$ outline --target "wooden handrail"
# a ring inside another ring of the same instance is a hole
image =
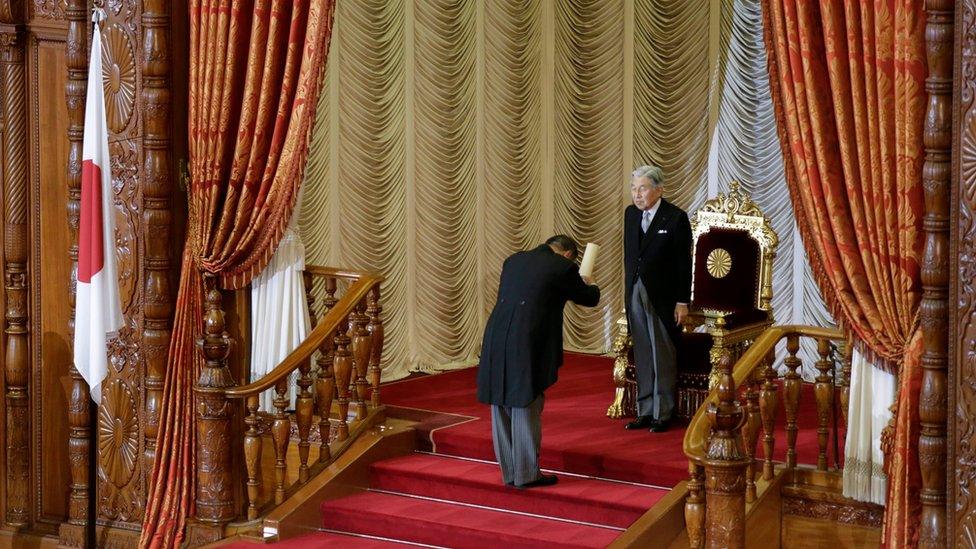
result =
[[[343,319],[347,318],[372,289],[383,281],[383,277],[375,274],[341,270],[307,265],[306,270],[314,275],[329,276],[356,280],[339,301],[314,328],[301,344],[288,355],[278,366],[258,380],[246,385],[226,389],[227,398],[243,399],[262,392],[275,386],[286,378],[314,354],[328,337],[338,328]]]
[[[782,325],[769,327],[753,342],[734,365],[732,374],[735,386],[738,387],[753,375],[757,369],[763,366],[765,357],[772,351],[781,339],[791,336],[796,336],[837,340],[845,340],[845,335],[841,330],[836,329],[799,325]],[[704,403],[698,410],[687,428],[683,442],[683,451],[689,459],[699,463],[705,457],[705,451],[710,431],[710,425],[706,415],[709,405],[718,403],[718,388],[713,388]]]
[[[376,274],[372,273],[335,268],[312,265],[306,265],[305,271],[315,276],[331,277],[355,281],[372,277],[382,282],[382,277]]]

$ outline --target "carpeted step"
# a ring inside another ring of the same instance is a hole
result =
[[[620,535],[620,530],[579,524],[411,497],[373,492],[366,492],[322,503],[323,527],[329,530],[362,534],[460,549],[492,547],[503,547],[507,549],[553,547],[605,547]]]
[[[609,420],[605,413],[615,391],[611,374],[612,358],[567,353],[556,384],[547,390],[542,422],[542,446],[539,464],[545,469],[671,488],[688,477],[688,462],[683,450],[684,426],[679,423],[665,433],[650,433],[646,430],[629,431],[623,428],[628,420]],[[394,416],[397,406],[407,409],[417,418],[424,410],[435,419],[427,430],[434,453],[492,461],[494,457],[491,435],[490,408],[476,400],[476,367],[461,370],[383,385],[383,398]],[[802,385],[798,423],[800,427],[796,448],[800,463],[816,463],[818,452],[817,424],[818,417],[812,384]],[[784,460],[787,447],[782,392],[778,390],[775,459]],[[831,443],[829,463],[836,459]]]
[[[272,549],[365,549],[389,549],[418,547],[414,545],[337,533],[327,532],[316,532],[311,534],[278,542],[266,543],[242,540],[221,546],[221,549],[257,549],[265,547]]]
[[[667,490],[597,479],[560,475],[556,486],[520,490],[503,485],[497,464],[434,455],[414,454],[374,463],[371,468],[371,485],[373,489],[459,502],[596,524],[626,528],[666,494]]]

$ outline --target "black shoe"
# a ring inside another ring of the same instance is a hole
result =
[[[654,425],[655,421],[651,416],[638,416],[635,420],[630,422],[625,425],[625,429],[631,430],[638,429],[646,428],[650,426]]]
[[[669,429],[671,421],[669,420],[662,420],[664,421],[655,420],[650,427],[649,431],[653,433],[659,433],[667,431]]]
[[[515,485],[516,488],[521,489],[525,489],[529,488],[538,487],[550,486],[556,484],[559,478],[555,475],[546,475],[542,474],[540,477],[533,481],[523,484],[519,485]]]

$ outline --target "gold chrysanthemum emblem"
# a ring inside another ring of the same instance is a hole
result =
[[[731,269],[732,260],[730,255],[725,249],[719,248],[715,248],[708,256],[706,262],[707,272],[712,276],[719,279],[723,278],[728,275]]]

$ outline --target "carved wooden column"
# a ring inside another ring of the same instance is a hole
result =
[[[73,338],[78,249],[78,238],[82,160],[82,145],[87,84],[88,40],[90,15],[87,0],[67,0],[65,11],[68,22],[68,32],[65,46],[67,70],[66,96],[68,117],[68,140],[69,144],[67,172],[68,202],[68,225],[70,233],[71,287],[68,298],[70,311],[69,332]],[[77,545],[82,540],[87,523],[88,499],[90,494],[89,473],[90,416],[91,412],[89,388],[80,374],[72,363],[70,370],[70,387],[68,407],[69,439],[68,443],[72,482],[69,504],[69,522],[61,528],[61,540],[63,544]]]
[[[224,313],[221,309],[221,296],[215,275],[205,274],[204,335],[197,343],[205,359],[205,364],[201,371],[199,380],[194,388],[196,413],[196,473],[197,477],[196,498],[196,519],[206,527],[216,530],[222,530],[224,524],[235,518],[236,514],[234,495],[236,478],[232,469],[232,450],[236,445],[231,441],[233,408],[225,393],[226,389],[235,385],[226,361],[230,351],[231,339],[225,330]]]
[[[2,82],[2,113],[4,124],[3,154],[4,240],[4,283],[6,295],[5,328],[6,345],[4,358],[6,387],[5,397],[6,411],[6,495],[5,524],[18,527],[29,523],[30,492],[29,475],[31,425],[29,407],[30,331],[28,320],[28,265],[30,245],[28,206],[27,147],[27,115],[23,36],[15,26],[3,25],[0,29],[0,78]]]
[[[928,71],[926,82],[928,101],[923,135],[925,151],[922,175],[925,199],[925,215],[924,222],[925,242],[921,276],[923,291],[921,306],[921,323],[924,341],[922,382],[919,406],[921,429],[918,448],[922,482],[920,497],[922,505],[919,547],[946,547],[946,466],[948,331],[949,241],[949,190],[951,171],[953,46],[953,23],[955,2],[951,0],[927,0],[925,4],[926,16],[926,44]]]
[[[727,349],[717,360],[716,382],[719,400],[718,404],[710,404],[707,415],[712,428],[704,462],[706,504],[705,509],[705,547],[735,549],[745,547],[745,522],[746,470],[750,461],[744,454],[742,447],[742,427],[744,420],[743,410],[735,399],[736,395],[734,381],[731,373],[732,359]]]
[[[170,341],[173,310],[173,292],[171,286],[170,242],[172,221],[170,198],[172,190],[173,176],[170,170],[170,121],[169,0],[143,0],[141,21],[143,49],[142,57],[143,143],[144,156],[143,171],[143,214],[145,241],[145,272],[144,285],[145,299],[143,341],[146,359],[145,382],[145,446],[143,470],[148,472],[153,470],[164,374]]]

